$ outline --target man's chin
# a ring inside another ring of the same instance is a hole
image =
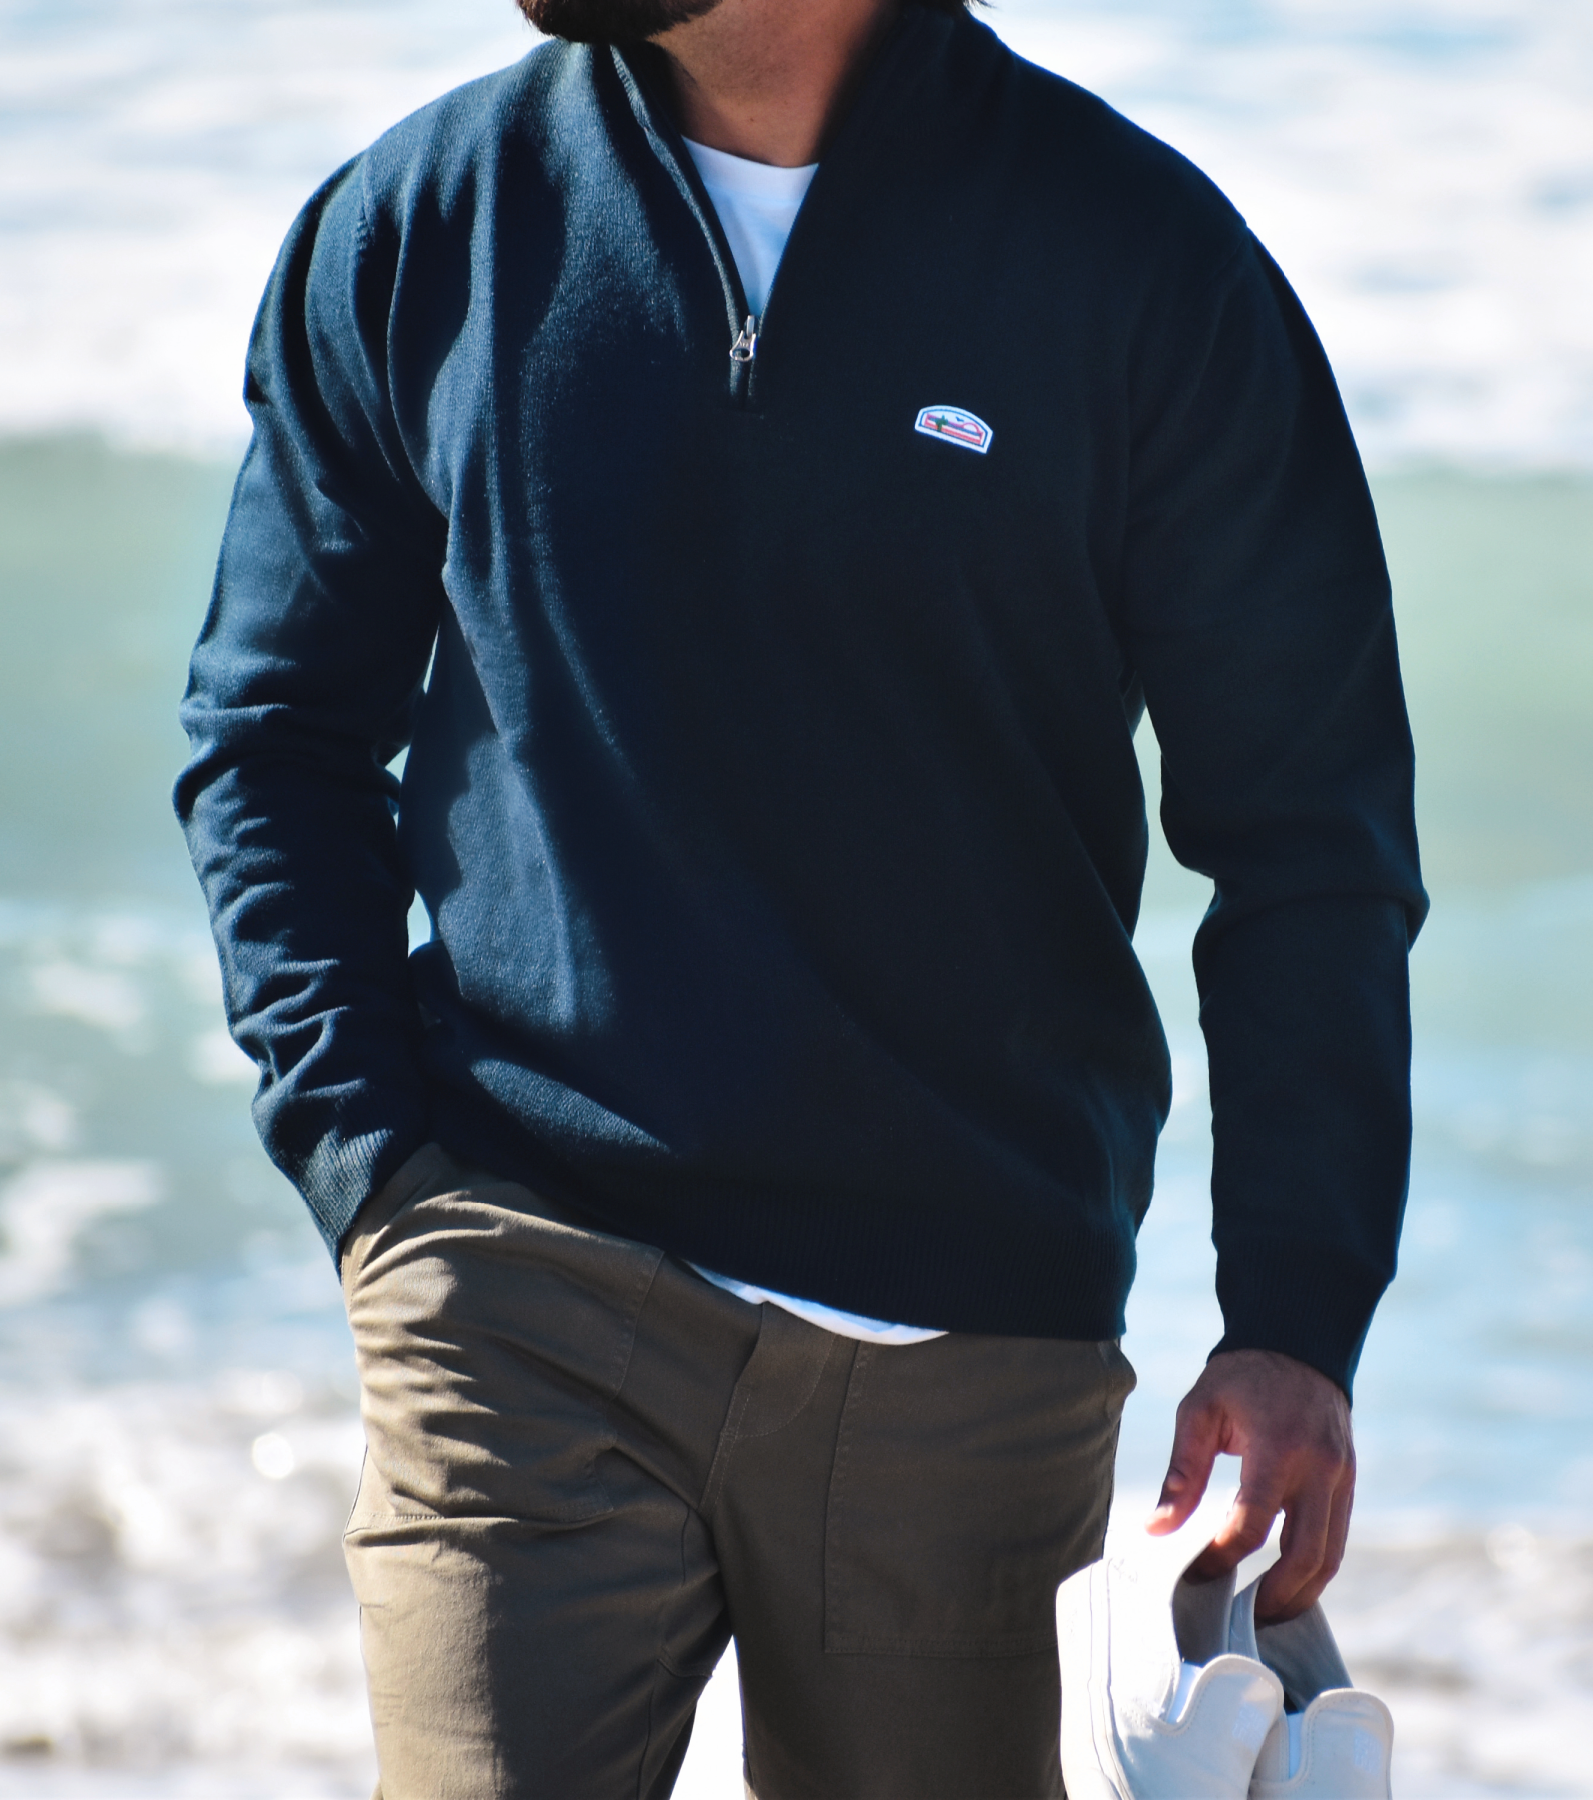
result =
[[[649,39],[712,10],[720,0],[516,0],[521,12],[539,32],[578,43],[629,43]]]

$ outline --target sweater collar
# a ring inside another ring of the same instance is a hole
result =
[[[870,144],[907,127],[914,96],[943,58],[957,55],[959,44],[969,34],[983,34],[987,29],[964,14],[951,18],[909,0],[873,54],[851,103],[822,160],[805,203],[805,211],[858,161],[866,158]],[[638,45],[595,47],[592,54],[597,68],[608,58],[642,133],[713,248],[725,294],[728,327],[733,339],[744,324],[738,303],[740,284],[723,228],[681,134],[663,100],[662,52],[649,42]]]
[[[854,142],[872,134],[900,110],[916,84],[942,56],[954,50],[955,40],[964,31],[982,29],[965,15],[951,18],[908,0],[887,34],[873,52],[858,88],[824,156],[821,168],[847,160]],[[663,101],[662,52],[651,42],[596,50],[595,56],[610,55],[631,107],[650,144],[667,166],[692,165],[680,133]]]

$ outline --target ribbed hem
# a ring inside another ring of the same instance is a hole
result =
[[[1217,1290],[1225,1325],[1225,1334],[1211,1354],[1243,1349],[1266,1349],[1288,1355],[1322,1372],[1352,1397],[1353,1380],[1371,1319],[1387,1283],[1382,1273],[1337,1247],[1296,1240],[1248,1239],[1224,1243],[1218,1255]]]
[[[943,1331],[1101,1341],[1124,1335],[1124,1308],[1135,1265],[1132,1226],[1107,1203],[1091,1209],[1057,1200],[1043,1206],[985,1198],[952,1215],[942,1203],[905,1196],[868,1203],[855,1194],[810,1190],[798,1195],[656,1171],[643,1183],[612,1178],[602,1185],[577,1180],[542,1143],[514,1127],[501,1112],[454,1090],[438,1089],[434,1101],[437,1140],[456,1156],[532,1186],[603,1229],[737,1279],[868,1317]]]

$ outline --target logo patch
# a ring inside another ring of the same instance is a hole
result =
[[[987,453],[993,439],[993,429],[981,419],[965,409],[946,405],[925,407],[917,416],[915,431],[920,434],[941,439],[981,454]]]

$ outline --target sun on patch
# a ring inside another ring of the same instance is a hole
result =
[[[925,407],[917,416],[915,431],[923,435],[940,439],[981,454],[987,453],[993,439],[993,430],[986,422],[965,409],[947,405]]]

